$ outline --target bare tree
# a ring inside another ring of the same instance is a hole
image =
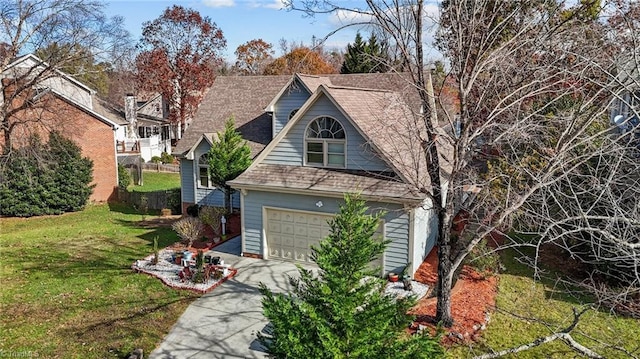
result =
[[[2,80],[0,87],[0,116],[3,145],[2,153],[7,154],[11,150],[14,130],[26,122],[39,121],[32,116],[18,115],[31,105],[29,99],[37,94],[32,90],[36,84],[40,84],[52,77],[60,76],[59,69],[67,67],[75,62],[84,61],[90,56],[91,60],[110,61],[120,55],[129,44],[129,34],[122,28],[122,19],[117,17],[109,19],[103,13],[104,4],[98,1],[82,0],[19,0],[15,1],[1,0],[0,5],[0,61],[0,76]],[[47,56],[41,62],[29,64],[25,66],[11,66],[13,61],[20,56],[53,47],[58,50],[41,52]],[[92,51],[73,51],[78,48]]]
[[[545,242],[562,247],[570,254],[592,261],[622,262],[628,285],[637,285],[638,258],[639,186],[638,128],[631,124],[638,117],[638,107],[629,98],[637,99],[639,45],[637,19],[628,14],[637,14],[637,3],[626,1],[609,2],[582,1],[569,8],[564,2],[551,0],[511,1],[475,0],[448,0],[441,3],[436,46],[444,56],[448,67],[446,84],[454,84],[458,112],[440,111],[446,118],[435,117],[424,55],[425,2],[420,0],[368,0],[366,8],[347,8],[339,1],[303,1],[290,1],[289,7],[310,14],[337,12],[355,14],[362,24],[373,26],[392,40],[424,110],[414,114],[427,163],[429,182],[417,177],[414,184],[430,197],[438,217],[438,250],[437,319],[444,327],[452,324],[451,291],[457,272],[472,249],[489,234],[496,231],[523,233],[530,236],[513,236],[505,246],[523,246],[534,248],[532,263],[537,264],[537,251]],[[633,109],[620,121],[627,132],[616,134],[610,123],[610,109],[617,99]],[[460,236],[449,235],[455,216],[462,208],[470,215],[469,224]],[[583,247],[577,251],[577,240]]]

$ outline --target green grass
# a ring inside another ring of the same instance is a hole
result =
[[[128,190],[139,192],[149,192],[173,189],[180,188],[180,177],[179,173],[169,173],[161,172],[143,171],[143,186],[131,185]]]
[[[496,300],[498,310],[492,313],[491,320],[486,331],[483,335],[483,342],[470,347],[456,347],[447,352],[449,358],[461,358],[470,357],[493,350],[498,351],[528,343],[538,337],[543,337],[568,326],[573,320],[572,308],[581,309],[593,300],[586,296],[569,296],[562,286],[549,280],[534,281],[532,273],[527,267],[515,260],[513,250],[502,255],[502,261],[506,268],[506,272],[500,275],[499,290]],[[582,316],[578,325],[571,334],[577,341],[607,358],[623,358],[628,356],[617,350],[611,346],[622,347],[636,356],[640,355],[640,344],[637,339],[640,332],[640,321],[614,315],[605,310],[592,309]],[[503,358],[575,358],[580,356],[560,340],[523,352]]]
[[[159,343],[186,308],[198,295],[189,292],[170,289],[151,276],[134,273],[130,267],[133,262],[152,253],[153,237],[158,236],[162,247],[178,240],[174,232],[167,228],[150,229],[139,226],[140,215],[128,207],[116,205],[89,206],[85,211],[57,216],[36,217],[27,219],[11,218],[0,219],[0,251],[1,256],[0,277],[2,288],[0,299],[0,353],[30,353],[42,358],[117,358],[140,346],[147,354]]]

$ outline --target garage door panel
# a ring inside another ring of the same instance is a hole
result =
[[[281,219],[281,212],[277,211],[267,211],[269,221],[280,221]]]
[[[310,214],[309,217],[309,224],[316,225],[321,225],[326,224],[327,220],[331,217],[329,217],[325,215],[318,215]]]
[[[293,223],[282,223],[282,233],[288,235],[293,235],[295,234],[294,229],[295,228]]]
[[[306,250],[305,249],[295,250],[295,260],[299,262],[309,262],[310,260],[310,259]]]
[[[331,231],[329,227],[328,226],[324,226],[321,228],[320,235],[321,233],[321,238],[325,238],[328,237],[331,233]]]
[[[282,249],[282,254],[280,258],[280,259],[289,260],[294,260],[294,254],[293,250],[289,249]]]
[[[295,236],[298,237],[302,237],[306,238],[309,234],[308,235],[308,230],[306,226],[307,225],[296,223],[295,232]]]
[[[269,257],[272,258],[280,258],[282,254],[281,251],[281,247],[279,246],[275,246],[275,245],[269,247]]]
[[[272,233],[281,233],[282,231],[281,227],[281,223],[277,221],[269,221],[268,224],[268,231]]]
[[[309,238],[324,238],[323,235],[323,233],[320,227],[318,226],[313,226],[309,225],[307,228],[307,234]]]

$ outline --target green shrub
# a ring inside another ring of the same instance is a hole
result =
[[[94,187],[91,183],[93,171],[93,164],[91,160],[81,155],[81,150],[75,143],[56,132],[51,132],[48,143],[43,144],[39,136],[33,136],[29,141],[28,145],[19,149],[14,149],[1,170],[0,193],[0,215],[27,217],[32,216],[64,213],[83,209],[89,199]]]
[[[171,155],[165,152],[162,152],[161,155],[160,159],[162,163],[167,164],[172,164],[174,161],[174,156]]]
[[[198,217],[199,213],[199,206],[196,204],[195,204],[188,206],[186,209],[187,214],[192,217]]]
[[[128,188],[131,183],[132,179],[128,169],[123,166],[122,164],[118,164],[118,187],[125,190]]]
[[[150,161],[152,163],[161,163],[162,161],[161,157],[157,156],[153,156]]]
[[[167,207],[171,209],[173,213],[177,214],[181,214],[182,213],[181,204],[181,189],[179,188],[175,188],[177,189],[168,190],[167,201]]]

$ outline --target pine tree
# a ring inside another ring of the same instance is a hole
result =
[[[384,43],[379,43],[375,33],[371,33],[370,37],[367,44],[366,49],[368,64],[368,72],[372,73],[379,72],[387,72],[389,65],[389,60],[386,54],[387,54],[386,48]]]
[[[209,174],[213,183],[222,188],[224,192],[224,205],[230,213],[232,211],[231,194],[232,188],[225,183],[234,179],[247,169],[251,163],[251,152],[249,147],[235,128],[234,119],[230,118],[225,125],[225,131],[222,133],[218,133],[218,140],[214,142],[208,153],[209,165]]]
[[[272,358],[431,358],[443,356],[443,352],[436,338],[425,335],[407,336],[403,333],[413,318],[406,312],[416,303],[414,298],[396,299],[383,293],[385,281],[375,276],[376,270],[369,267],[369,263],[381,255],[388,243],[374,238],[381,214],[367,215],[368,209],[362,201],[355,197],[347,195],[338,215],[330,223],[331,233],[317,248],[313,248],[312,260],[317,263],[319,270],[317,276],[310,270],[299,268],[300,278],[289,278],[293,288],[291,294],[275,294],[262,283],[261,289],[264,314],[272,323],[266,334],[258,333],[258,339]]]
[[[388,59],[386,55],[386,50],[383,44],[380,43],[374,33],[371,34],[368,42],[364,40],[358,31],[353,44],[347,44],[347,51],[344,56],[344,61],[341,68],[341,74],[358,73],[363,73],[386,72],[388,68]]]
[[[366,69],[365,59],[366,51],[365,53],[366,44],[363,40],[359,32],[356,35],[353,45],[348,43],[347,47],[347,51],[344,56],[344,61],[341,68],[341,73],[344,74],[369,72]]]

